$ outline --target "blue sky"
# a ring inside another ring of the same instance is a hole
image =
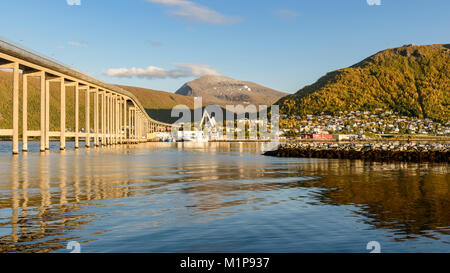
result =
[[[349,66],[381,50],[411,43],[418,44],[449,43],[450,31],[450,0],[319,0],[310,1],[294,0],[79,0],[18,0],[10,1],[2,0],[2,15],[0,19],[0,36],[25,46],[104,81],[174,92],[184,83],[204,74],[218,74],[242,80],[252,81],[282,91],[292,93],[304,86],[312,83],[329,71]]]

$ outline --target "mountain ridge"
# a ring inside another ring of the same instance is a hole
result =
[[[250,104],[259,105],[271,105],[279,99],[288,94],[248,81],[243,81],[223,76],[219,76],[207,75],[186,83],[175,92],[175,94],[192,97],[202,97],[205,105],[205,101],[211,104],[215,104],[224,107],[227,105],[234,105],[241,104],[246,105]]]
[[[329,72],[314,83],[304,87],[295,93],[282,98],[276,102],[280,107],[280,113],[290,115],[297,115],[316,114],[322,112],[334,113],[345,110],[371,110],[377,108],[383,108],[396,111],[402,114],[422,118],[429,118],[439,121],[448,122],[450,114],[450,44],[434,44],[432,45],[407,45],[400,47],[383,50],[349,67]]]

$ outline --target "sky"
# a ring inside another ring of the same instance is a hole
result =
[[[350,66],[379,51],[408,44],[425,44],[450,43],[450,1],[445,0],[266,0],[46,0],[0,0],[2,4],[2,15],[0,19],[0,38],[14,42],[106,82],[121,84],[174,92],[186,82],[207,74],[228,76],[236,79],[250,81],[284,92],[293,93],[306,85],[314,83],[317,79],[330,71]]]

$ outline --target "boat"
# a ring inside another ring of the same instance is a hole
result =
[[[207,136],[202,132],[204,131],[178,131],[177,140],[177,142],[196,142],[201,143],[208,142],[209,140]]]

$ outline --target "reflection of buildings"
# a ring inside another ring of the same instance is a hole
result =
[[[366,217],[366,222],[376,227],[395,231],[397,239],[402,239],[411,236],[422,236],[433,237],[432,233],[436,232],[444,234],[450,234],[448,228],[450,224],[450,181],[448,173],[449,168],[448,164],[443,164],[383,163],[356,161],[329,160],[310,164],[302,165],[301,169],[307,176],[322,176],[319,180],[301,182],[301,187],[316,187],[324,189],[317,197],[321,202],[332,205],[354,205],[361,209],[357,213]]]

